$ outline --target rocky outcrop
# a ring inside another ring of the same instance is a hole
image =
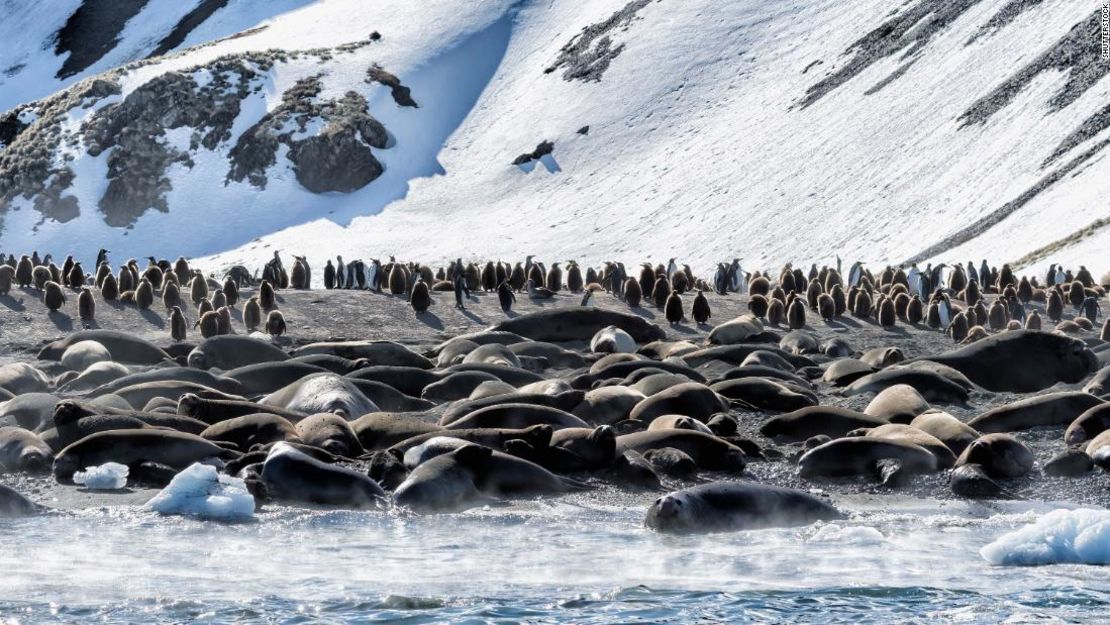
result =
[[[311,191],[319,193],[331,191],[349,192],[362,187],[381,175],[383,169],[369,148],[387,148],[389,138],[384,126],[369,114],[367,100],[361,95],[351,91],[338,100],[320,100],[321,83],[319,76],[300,80],[282,95],[282,103],[241,135],[229,155],[231,162],[228,180],[247,181],[254,186],[265,188],[267,181],[266,170],[275,164],[279,147],[284,144],[289,148],[288,157],[293,164],[298,182]],[[310,135],[310,125],[323,123],[322,131]]]
[[[532,152],[521,154],[513,160],[512,164],[517,166],[524,165],[530,162],[541,159],[544,156],[552,153],[554,148],[553,142],[543,140]]]
[[[118,37],[129,20],[139,14],[150,0],[113,0],[107,1],[85,0],[79,8],[70,16],[65,24],[58,32],[56,38],[55,53],[60,56],[68,55],[57,73],[57,78],[64,79],[75,75],[88,68],[110,51],[118,42]]]
[[[567,81],[599,81],[614,59],[622,53],[625,47],[624,43],[614,44],[611,34],[619,30],[627,29],[636,18],[639,11],[652,2],[662,0],[631,0],[622,8],[603,21],[589,25],[562,47],[554,63],[545,69],[543,73],[551,73],[561,68],[564,70],[562,76]]]
[[[409,87],[403,85],[398,77],[375,64],[368,69],[365,82],[370,83],[377,83],[390,88],[393,97],[396,103],[400,106],[418,108],[418,105],[411,95],[411,91]]]

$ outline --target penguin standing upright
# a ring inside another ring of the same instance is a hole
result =
[[[497,288],[497,292],[501,308],[507,315],[511,310],[512,306],[516,300],[512,288],[507,281],[502,281]]]
[[[711,316],[711,312],[709,304],[704,292],[699,289],[692,304],[692,315],[696,323],[700,325],[706,323]]]
[[[671,291],[665,302],[665,316],[668,322],[673,325],[678,323],[685,319],[681,297],[677,292]]]
[[[336,280],[336,269],[333,265],[330,259],[326,263],[324,270],[324,283],[326,289],[330,290],[335,288]]]

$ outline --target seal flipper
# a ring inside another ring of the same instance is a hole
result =
[[[875,469],[883,486],[891,488],[899,488],[908,485],[912,477],[912,473],[905,471],[901,460],[892,458],[886,458],[875,461]]]

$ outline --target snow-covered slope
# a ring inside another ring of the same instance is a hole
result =
[[[894,8],[888,0],[754,0],[746,3],[699,0],[573,0],[231,2],[177,46],[229,35],[227,24],[247,33],[115,70],[12,113],[22,129],[0,154],[0,199],[11,197],[0,235],[0,248],[92,252],[106,246],[118,258],[150,254],[202,256],[212,265],[257,264],[278,249],[310,256],[399,257],[434,261],[458,256],[516,258],[526,253],[588,261],[679,256],[699,269],[739,255],[748,267],[841,257],[876,262],[934,259],[1085,263],[1100,272],[1110,260],[1110,169],[1103,150],[1110,141],[1110,63],[1101,60],[1099,2],[1074,0],[909,0]]]

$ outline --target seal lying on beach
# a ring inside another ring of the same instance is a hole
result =
[[[658,531],[672,533],[696,533],[721,532],[805,525],[821,520],[825,521],[845,518],[831,505],[807,493],[797,490],[760,484],[739,482],[713,482],[674,492],[657,499],[648,510],[644,525]]]

